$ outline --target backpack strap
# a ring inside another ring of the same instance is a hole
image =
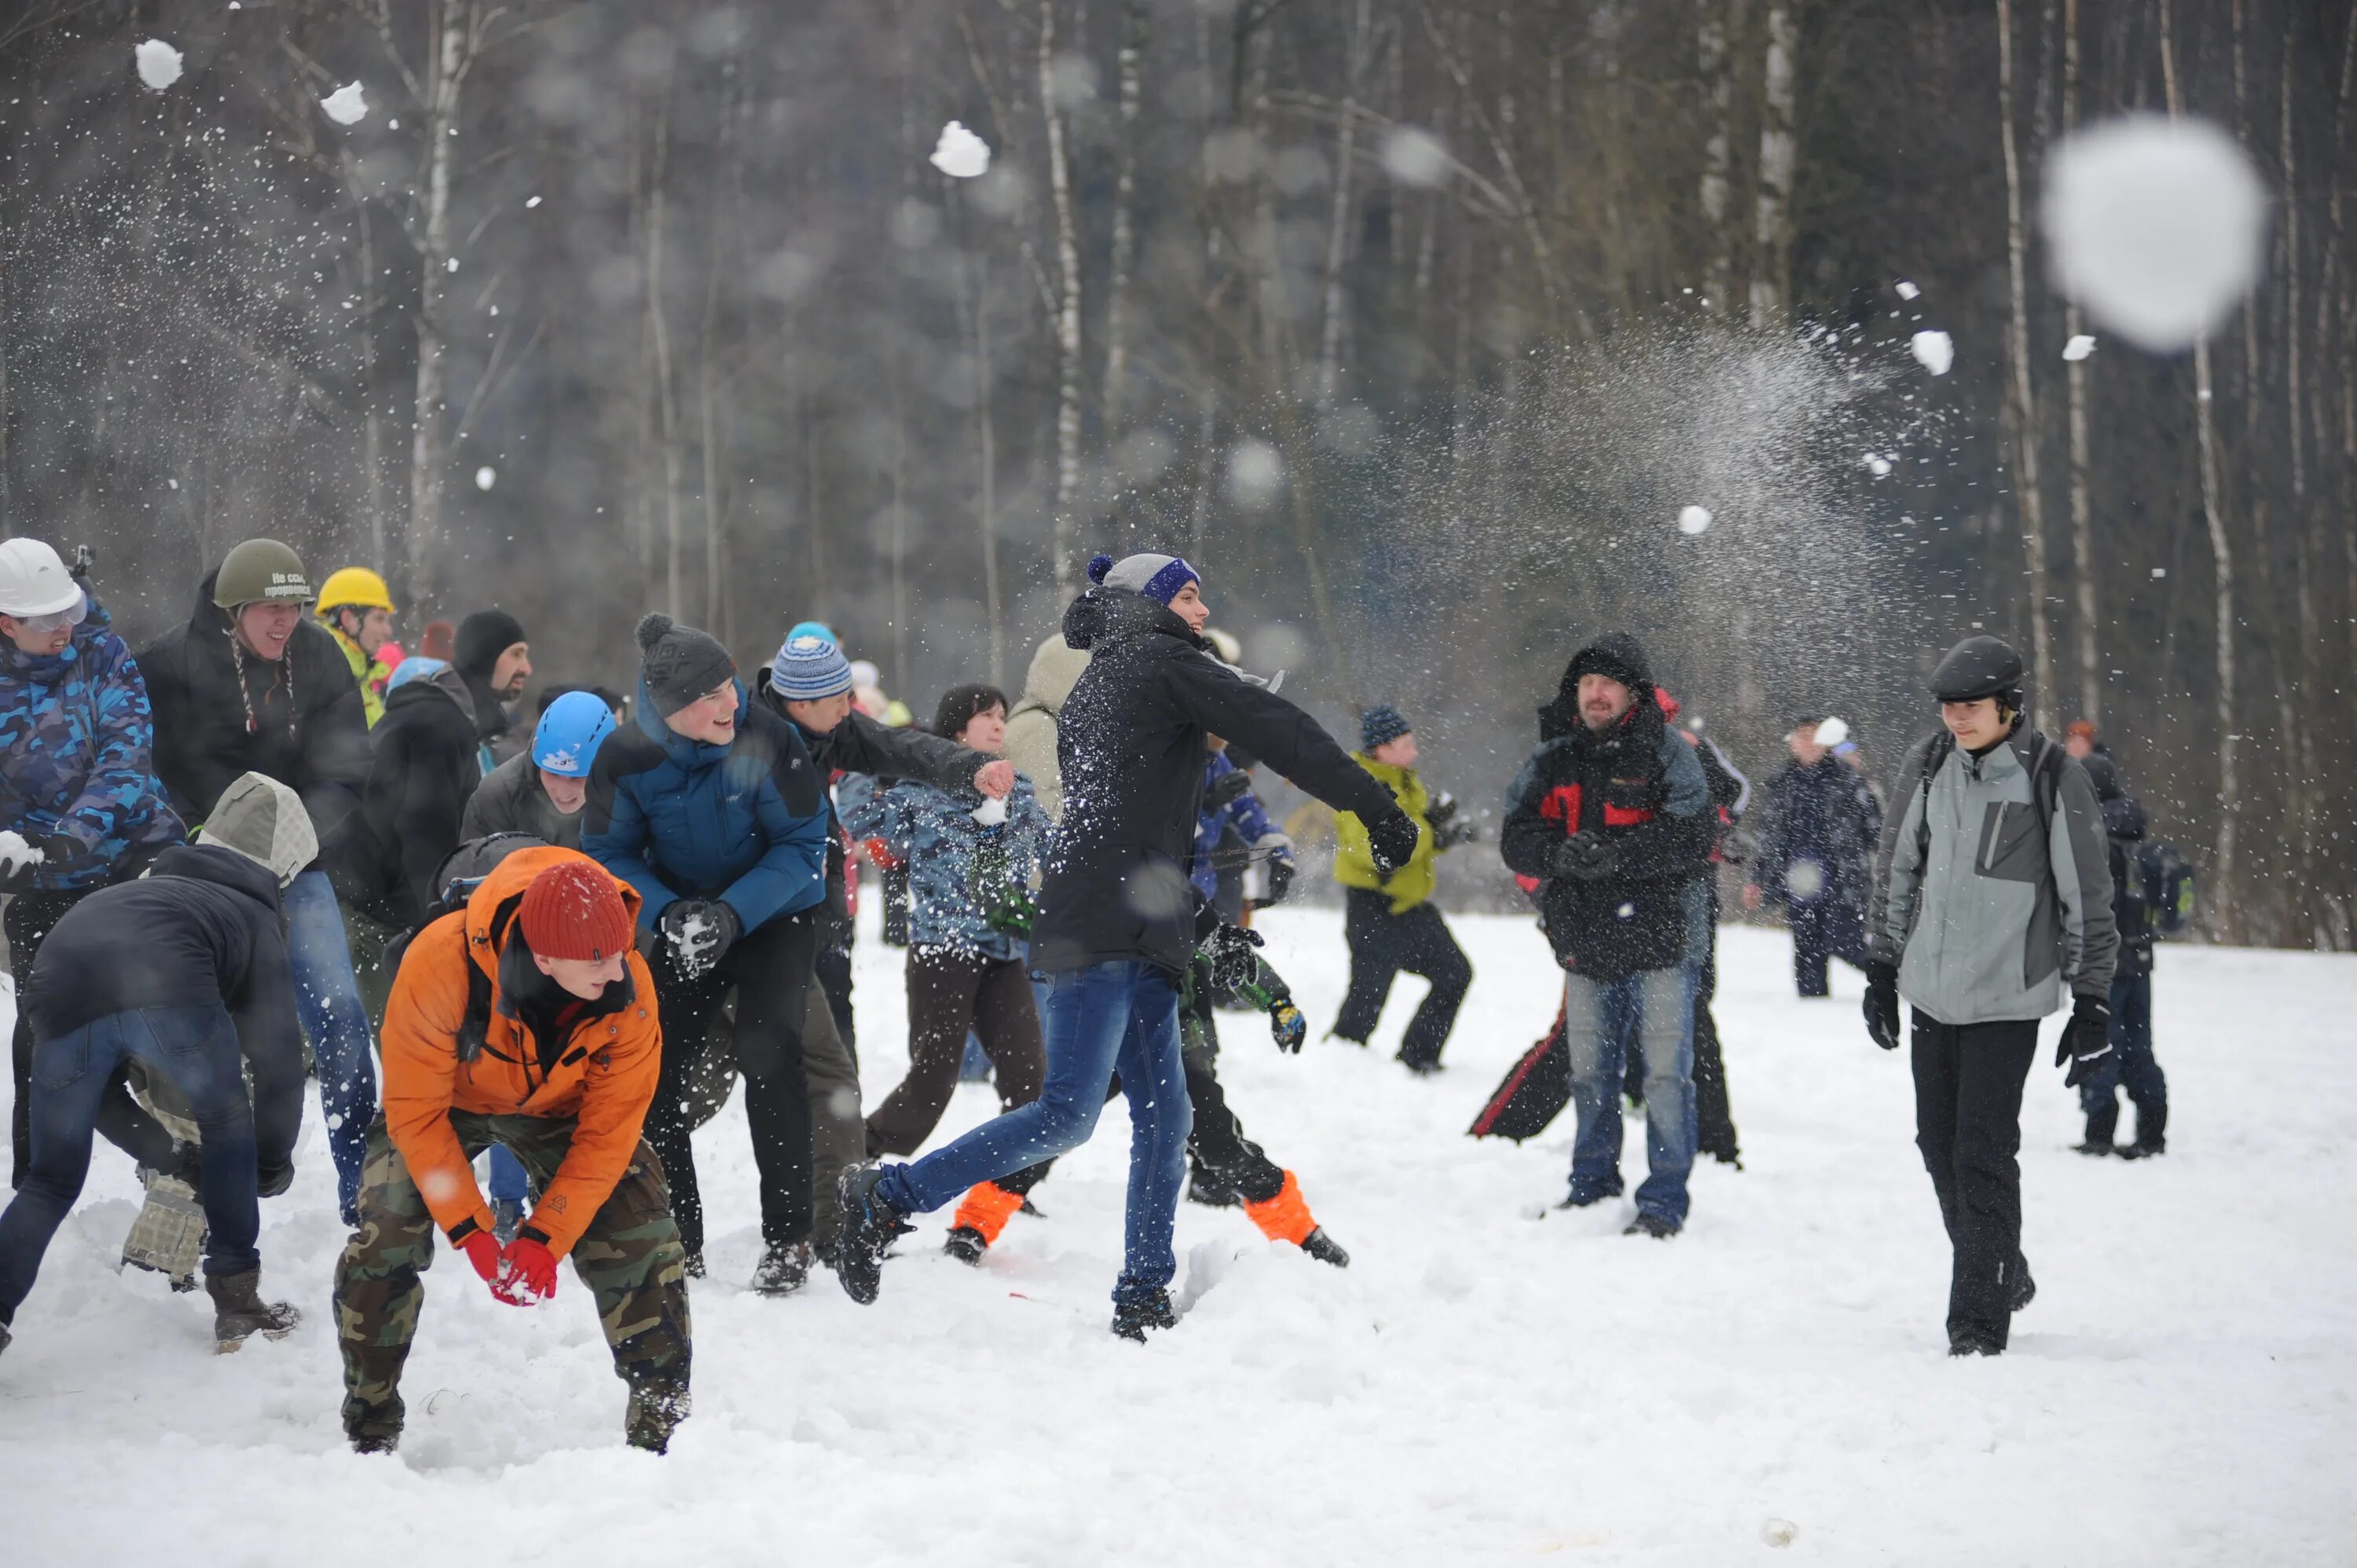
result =
[[[1918,857],[1928,857],[1931,834],[1929,822],[1929,794],[1932,779],[1954,747],[1953,736],[1943,727],[1934,737],[1926,751],[1918,782],[1920,803],[1917,839]]]

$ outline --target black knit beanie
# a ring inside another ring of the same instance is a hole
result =
[[[471,613],[461,621],[455,634],[452,664],[460,673],[488,681],[494,671],[500,655],[513,645],[529,640],[520,622],[506,611],[495,608]]]
[[[637,626],[635,636],[642,651],[641,676],[659,716],[669,717],[735,675],[737,666],[723,644],[702,630],[677,625],[670,617],[658,612],[646,615]]]

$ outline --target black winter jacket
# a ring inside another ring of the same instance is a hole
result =
[[[371,918],[400,931],[418,926],[436,901],[435,871],[461,841],[461,823],[468,801],[480,781],[476,724],[467,684],[447,668],[433,677],[403,684],[388,694],[383,716],[372,733],[375,755],[363,787],[361,804],[328,835],[319,856],[342,901]]]
[[[356,805],[370,767],[370,738],[361,696],[344,653],[328,630],[307,618],[299,623],[280,660],[268,662],[233,646],[231,616],[211,603],[218,569],[202,579],[190,621],[167,632],[137,656],[155,713],[155,768],[192,835],[228,785],[246,771],[261,772],[298,791],[320,840]]]
[[[1047,865],[1033,945],[1033,966],[1051,972],[1110,961],[1147,961],[1176,976],[1184,972],[1196,947],[1196,897],[1188,875],[1206,770],[1209,733],[1224,736],[1335,811],[1355,812],[1369,823],[1403,815],[1388,791],[1301,710],[1219,661],[1178,616],[1156,600],[1100,586],[1072,603],[1063,621],[1066,642],[1092,653],[1060,712],[1057,746],[1065,807]]]
[[[92,892],[62,917],[38,950],[25,1002],[36,1038],[54,1039],[115,1013],[136,1009],[219,1005],[227,1007],[252,1072],[259,1166],[272,1170],[289,1165],[301,1121],[304,1078],[302,1044],[276,881],[266,868],[234,851],[215,845],[169,847],[157,856],[147,876]]]
[[[522,832],[566,849],[580,849],[583,812],[560,813],[541,782],[537,764],[530,755],[518,754],[487,774],[466,802],[460,827],[461,843],[501,832]]]
[[[1867,779],[1829,751],[1814,766],[1791,762],[1766,787],[1753,879],[1768,897],[1796,905],[1817,903],[1828,897],[1862,914],[1871,897],[1873,863],[1882,830],[1881,812]]]

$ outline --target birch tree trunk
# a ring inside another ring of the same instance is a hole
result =
[[[2029,358],[2026,263],[2027,240],[2016,129],[2014,38],[2011,0],[1997,0],[2001,140],[2007,185],[2008,270],[2011,312],[2008,343],[2011,371],[2009,419],[2017,455],[2016,495],[2026,556],[2035,688],[2040,700],[2052,704],[2058,698],[2049,615],[2049,574],[2039,457],[2039,435]]]
[[[2100,726],[2103,687],[2099,646],[2100,609],[2093,528],[2087,360],[2082,359],[2066,362],[2069,435],[2070,502],[2074,568],[2076,653],[2080,689],[2081,716]],[[2062,118],[2066,137],[2077,126],[2080,61],[2078,25],[2079,0],[2064,0]],[[2066,304],[2064,325],[2066,341],[2083,334],[2081,307],[2074,299]]]
[[[1331,412],[1337,399],[1340,353],[1345,311],[1344,271],[1348,259],[1358,102],[1372,42],[1371,0],[1357,0],[1346,47],[1346,83],[1337,139],[1337,155],[1326,257],[1318,404],[1320,413]]]
[[[667,78],[656,117],[651,166],[645,281],[645,302],[654,360],[658,443],[663,478],[662,505],[665,522],[666,609],[675,619],[683,617],[684,543],[678,498],[680,455],[673,359],[663,295],[671,84]]]
[[[452,256],[449,224],[455,136],[474,16],[473,0],[437,0],[431,8],[430,58],[424,83],[422,134],[425,141],[425,169],[419,217],[413,234],[422,273],[414,321],[417,363],[414,393],[409,514],[406,544],[408,597],[420,605],[434,603],[445,541],[442,515],[449,449],[443,416],[447,394],[445,317],[447,287]]]
[[[2213,558],[2216,681],[2215,716],[2219,752],[2219,819],[2211,873],[2221,897],[2211,905],[2210,924],[2220,940],[2233,940],[2241,929],[2234,882],[2242,800],[2238,768],[2238,753],[2233,552],[2222,510],[2211,351],[2206,338],[2195,344],[2196,417],[2202,506]],[[2165,97],[2169,118],[2177,119],[2183,112],[2175,58],[2171,0],[2159,0],[2158,16]]]
[[[1756,249],[1750,283],[1749,317],[1754,328],[1766,329],[1784,325],[1789,308],[1788,288],[1792,240],[1791,205],[1796,155],[1794,126],[1797,28],[1792,5],[1778,0],[1770,5],[1766,16],[1759,185],[1756,206]]]
[[[1142,64],[1149,36],[1150,19],[1146,0],[1125,0],[1122,40],[1117,55],[1119,146],[1107,290],[1105,367],[1101,392],[1103,435],[1108,442],[1119,434],[1125,417],[1128,394],[1129,306],[1135,253],[1135,215],[1138,125],[1142,105]]]
[[[1706,232],[1707,256],[1706,307],[1722,317],[1728,312],[1734,283],[1733,232],[1727,215],[1732,158],[1732,79],[1728,68],[1725,0],[1696,0],[1699,65],[1708,130],[1698,196]]]
[[[993,407],[994,370],[988,314],[987,256],[977,262],[967,244],[963,199],[953,184],[948,195],[958,241],[961,314],[974,343],[975,380],[974,412],[977,444],[978,480],[976,520],[983,573],[991,683],[1000,684],[1006,669],[1000,583],[996,553],[996,426]]]
[[[1041,0],[1038,53],[1039,77],[1056,227],[1060,280],[1056,328],[1059,362],[1059,401],[1056,423],[1057,463],[1052,539],[1054,583],[1060,593],[1071,593],[1079,579],[1076,522],[1071,510],[1079,482],[1081,432],[1082,278],[1061,106],[1058,102],[1054,62],[1056,0]]]

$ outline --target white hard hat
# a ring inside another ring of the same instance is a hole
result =
[[[81,599],[83,592],[54,549],[47,543],[30,537],[17,537],[0,542],[0,613],[20,618],[51,615],[70,608]]]

